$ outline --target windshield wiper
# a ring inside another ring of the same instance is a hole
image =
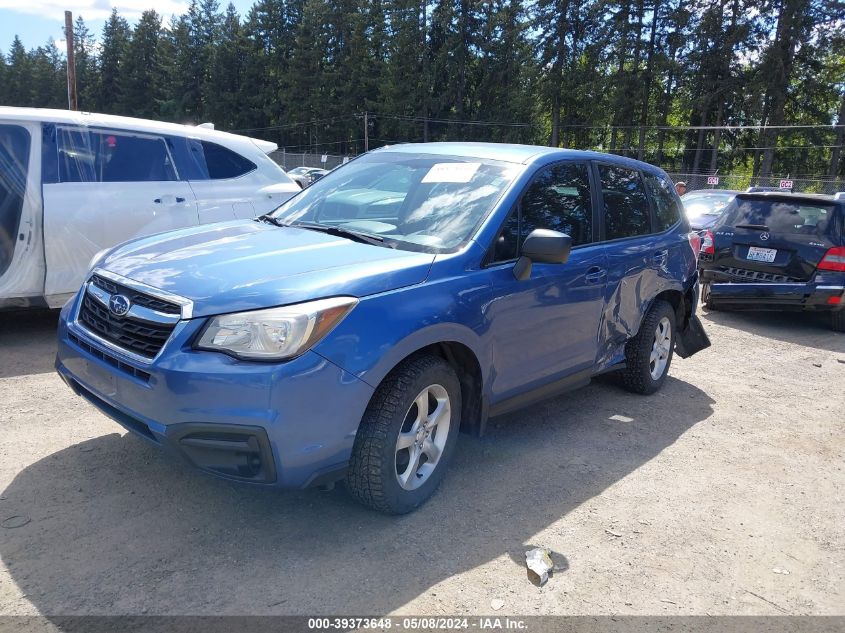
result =
[[[254,219],[257,221],[261,221],[266,222],[272,224],[276,226],[288,226],[283,223],[277,218],[269,214],[264,214]]]
[[[374,245],[384,245],[384,238],[378,235],[356,231],[338,226],[332,226],[315,223],[303,222],[296,222],[285,226],[292,226],[320,232],[345,238],[362,243]]]
[[[736,224],[734,228],[748,229],[753,230],[768,231],[770,230],[768,226],[763,224]]]

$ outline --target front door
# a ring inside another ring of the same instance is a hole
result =
[[[198,217],[195,197],[187,181],[180,180],[165,139],[154,134],[81,128],[45,128],[44,230],[47,270],[44,295],[59,295],[76,291],[81,283],[93,256],[100,251],[132,238],[197,225]]]
[[[490,270],[494,298],[489,309],[494,364],[493,385],[493,404],[524,391],[593,367],[596,358],[598,330],[602,312],[606,270],[605,249],[594,241],[594,223],[589,171],[586,163],[562,162],[543,168],[527,187],[520,201],[507,220],[497,241]],[[531,231],[540,228],[551,229],[567,234],[572,238],[573,248],[566,264],[533,264],[530,277],[522,282],[514,278],[513,265],[523,241]]]

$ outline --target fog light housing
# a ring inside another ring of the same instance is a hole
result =
[[[271,448],[265,430],[259,427],[185,424],[177,426],[173,433],[168,432],[182,454],[196,467],[215,475],[229,479],[259,483],[273,483],[276,479],[276,471]]]

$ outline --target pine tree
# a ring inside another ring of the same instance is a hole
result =
[[[483,5],[481,14],[482,28],[479,46],[479,83],[476,96],[477,110],[475,115],[479,120],[519,123],[530,123],[533,118],[533,95],[536,85],[532,65],[531,49],[526,37],[528,26],[521,3],[516,0],[493,0]],[[533,128],[504,127],[483,131],[485,140],[511,142],[530,142],[534,140]]]
[[[87,27],[82,16],[78,16],[74,24],[74,48],[78,105],[81,110],[92,110],[96,108],[96,84],[98,75],[96,65],[96,44],[94,36]]]
[[[115,8],[104,25],[99,60],[99,79],[96,91],[96,110],[105,113],[123,114],[119,106],[123,102],[122,87],[122,74],[131,32],[127,20],[119,15]]]
[[[326,7],[323,0],[306,0],[303,6],[302,17],[297,29],[294,52],[291,60],[289,93],[287,97],[290,108],[289,113],[292,121],[305,123],[319,119],[325,119],[324,112],[327,86],[324,74],[329,37],[326,26]],[[316,122],[300,128],[299,146],[317,151],[323,148],[319,141],[332,140],[323,138],[324,124]]]
[[[46,45],[38,47],[29,53],[30,61],[30,81],[31,100],[29,105],[50,108],[67,108],[66,65],[64,59],[59,52],[53,39],[51,37]]]
[[[386,0],[385,5],[387,31],[386,56],[389,61],[386,65],[379,91],[380,113],[390,117],[379,121],[382,128],[381,134],[390,140],[429,140],[429,127],[427,121],[432,115],[432,101],[431,52],[425,2],[420,0]]]
[[[160,108],[163,98],[163,76],[159,54],[159,46],[162,38],[160,17],[153,9],[143,13],[133,31],[126,49],[126,57],[120,77],[120,95],[119,110],[123,113],[142,118],[156,118],[160,113]]]
[[[760,146],[764,148],[759,169],[759,176],[767,177],[772,174],[776,145],[779,137],[777,126],[784,125],[786,106],[790,85],[795,67],[795,58],[798,47],[808,40],[815,22],[814,13],[819,10],[819,0],[775,0],[768,8],[778,16],[775,31],[775,37],[765,51],[761,69],[761,77],[766,90],[763,101],[762,124],[773,127],[763,131],[760,136]]]
[[[239,16],[233,4],[229,3],[220,30],[218,43],[215,47],[209,74],[209,85],[217,87],[216,95],[208,99],[205,108],[208,118],[217,125],[229,128],[237,128],[249,125],[249,121],[242,118],[241,113],[243,93],[249,89],[243,82],[244,66],[247,55],[247,46]]]
[[[9,80],[7,77],[8,68],[4,54],[0,50],[0,104],[8,102],[8,97],[7,93]]]
[[[5,104],[15,106],[28,106],[32,104],[31,61],[19,37],[15,36],[9,52],[6,75],[6,91]]]

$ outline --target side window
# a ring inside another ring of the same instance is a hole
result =
[[[549,229],[565,233],[571,237],[573,247],[592,242],[592,211],[589,178],[586,164],[560,163],[546,168],[534,179],[523,197],[520,209],[520,243],[535,229]]]
[[[96,155],[94,150],[91,146],[90,134],[85,129],[76,129],[58,128],[57,133],[58,168],[59,182],[98,182],[95,165]]]
[[[153,182],[178,180],[165,140],[161,137],[103,131],[64,128],[58,130],[57,143],[60,182]]]
[[[207,178],[212,180],[236,178],[254,170],[258,167],[251,161],[237,153],[215,143],[204,141],[191,143],[195,153],[201,144],[203,159],[197,158],[200,164],[204,163]]]
[[[609,240],[648,234],[652,233],[649,206],[642,180],[638,171],[611,165],[599,165],[601,184],[604,202],[605,238]]]
[[[655,207],[656,232],[662,232],[674,226],[681,219],[680,201],[671,183],[663,175],[646,174],[645,178],[647,186]]]
[[[510,213],[495,244],[492,261],[508,261],[518,257],[520,247],[525,238],[535,229],[542,228],[561,232],[571,236],[573,246],[590,243],[592,239],[592,207],[588,169],[585,164],[573,163],[559,163],[545,168],[532,180],[522,198],[518,209]]]
[[[21,126],[0,124],[0,278],[4,274],[11,262],[15,250],[26,191],[31,141],[29,132]]]

